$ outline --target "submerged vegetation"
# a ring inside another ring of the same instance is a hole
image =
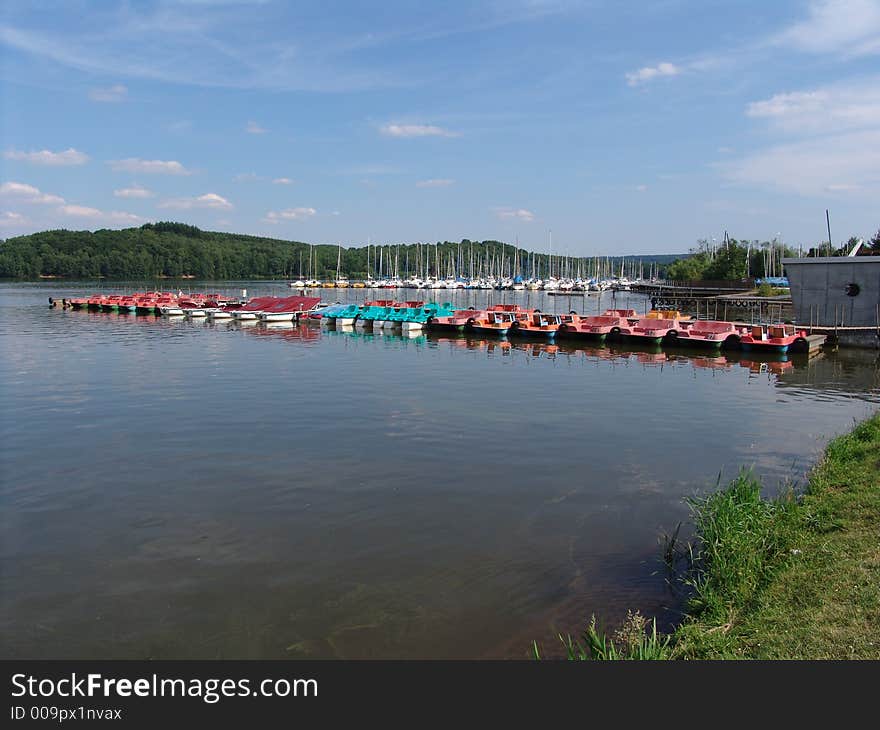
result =
[[[84,279],[97,278],[139,280],[188,276],[203,279],[335,278],[337,271],[355,279],[383,273],[405,275],[421,273],[444,277],[453,273],[470,275],[470,269],[485,268],[545,276],[551,267],[558,276],[564,269],[587,274],[600,266],[611,273],[619,272],[623,263],[629,276],[643,266],[645,274],[675,259],[677,255],[632,256],[600,259],[568,257],[532,252],[495,240],[373,245],[346,248],[328,244],[312,245],[302,242],[202,230],[183,223],[161,222],[120,230],[77,231],[63,230],[46,231],[0,241],[0,278],[34,279],[44,276]]]
[[[717,659],[724,658],[811,659],[880,658],[880,551],[880,415],[876,415],[830,443],[821,462],[811,473],[807,490],[799,496],[791,489],[773,498],[762,497],[762,485],[751,473],[743,472],[725,488],[691,502],[696,538],[682,547],[675,537],[667,540],[664,558],[668,565],[685,564],[677,579],[687,592],[686,617],[671,635],[657,634],[656,621],[649,623],[633,612],[611,639],[598,631],[594,618],[580,639],[559,636],[569,659]],[[532,652],[539,658],[542,650],[535,644]]]

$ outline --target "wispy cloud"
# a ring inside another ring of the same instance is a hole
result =
[[[144,220],[139,216],[130,213],[118,211],[112,211],[106,212],[95,208],[71,204],[59,207],[58,212],[64,216],[75,218],[87,219],[99,222],[107,222],[120,224],[125,223],[133,224]]]
[[[193,174],[178,161],[148,160],[137,158],[128,158],[119,160],[111,160],[108,163],[114,171],[122,171],[132,173],[158,174],[179,175],[189,175]]]
[[[649,67],[644,67],[636,71],[627,73],[626,77],[628,85],[635,86],[651,81],[657,78],[675,76],[683,72],[681,67],[669,62],[661,62],[657,66]]]
[[[290,185],[294,182],[292,179],[285,177],[280,177],[272,180],[273,184],[284,185]]]
[[[55,195],[43,193],[37,188],[28,184],[17,182],[5,182],[0,185],[0,196],[17,200],[18,202],[30,204],[62,204],[65,202],[62,197]]]
[[[28,152],[13,149],[5,151],[2,155],[7,159],[29,162],[29,163],[48,166],[71,166],[84,164],[89,160],[89,156],[73,148],[62,151],[56,153],[49,150],[32,151]]]
[[[139,185],[132,185],[131,187],[114,190],[113,195],[116,197],[122,198],[141,199],[154,197],[155,193]]]
[[[16,212],[10,211],[3,211],[0,215],[0,228],[17,228],[26,224],[29,222],[26,217]]]
[[[300,221],[308,219],[316,215],[316,209],[311,207],[296,207],[278,211],[269,211],[262,220],[266,223],[276,224],[288,220],[295,220]]]
[[[233,177],[233,181],[238,182],[253,182],[258,181],[263,179],[262,177],[253,172],[243,173],[237,174]]]
[[[880,200],[880,178],[877,173],[880,168],[880,131],[861,131],[809,139],[773,146],[754,153],[722,168],[728,178],[738,183],[788,192],[811,197],[823,197],[826,193],[859,192]]]
[[[880,53],[880,0],[815,0],[810,3],[807,17],[786,29],[775,37],[775,43],[802,51],[814,53],[836,53],[845,56],[858,56]]]
[[[6,24],[0,25],[0,44],[90,74],[220,88],[293,90],[327,92],[341,92],[398,86],[402,83],[395,71],[373,68],[365,61],[353,65],[345,52],[335,54],[329,47],[302,54],[297,40],[275,39],[270,42],[254,41],[264,35],[258,19],[253,16],[243,18],[226,3],[160,3],[142,6],[127,3],[111,12],[93,11],[89,28],[79,32],[67,32],[67,28],[31,30]],[[326,39],[319,33],[308,36],[316,46]]]
[[[788,133],[838,132],[853,129],[880,128],[880,76],[857,81],[835,84],[811,90],[777,94],[768,99],[749,103],[746,112],[749,117],[766,120],[775,128]]]
[[[766,124],[768,133],[780,135],[780,142],[717,166],[728,178],[738,183],[785,191],[805,196],[823,196],[827,194],[880,196],[880,76],[852,82],[828,85],[815,89],[784,93],[749,104],[746,109],[746,116]]]
[[[182,210],[203,208],[206,209],[232,209],[233,205],[225,198],[215,193],[207,193],[200,196],[188,198],[177,198],[166,200],[158,205],[159,208],[176,209]]]
[[[87,96],[93,101],[107,103],[111,103],[120,102],[126,99],[128,91],[127,87],[121,84],[117,84],[107,87],[99,87],[90,89]]]
[[[252,134],[265,134],[268,130],[261,126],[255,121],[249,121],[246,126],[245,129],[246,132]]]
[[[386,136],[401,138],[426,137],[430,136],[449,137],[457,137],[461,134],[438,126],[432,125],[410,124],[400,124],[390,123],[382,126],[379,130]]]
[[[524,222],[532,222],[536,217],[533,212],[523,208],[500,207],[494,208],[494,212],[499,219],[506,220],[514,219]]]
[[[454,184],[456,180],[450,179],[444,179],[437,178],[433,179],[429,179],[416,182],[416,187],[423,188],[428,188],[447,187]]]

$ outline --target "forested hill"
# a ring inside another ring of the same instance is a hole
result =
[[[157,223],[129,229],[88,231],[52,230],[0,241],[0,278],[36,279],[44,275],[84,280],[99,277],[134,280],[161,277],[193,276],[202,279],[307,278],[333,278],[336,274],[339,247],[236,234],[204,231],[183,223]],[[498,241],[475,242],[466,239],[459,242],[342,248],[340,272],[354,278],[376,275],[381,261],[383,273],[424,273],[427,265],[431,275],[447,276],[452,270],[468,276],[471,267],[486,269],[488,263],[495,273],[501,265],[508,274],[516,261],[524,276],[531,274],[533,263],[539,276],[546,276],[548,261],[547,254],[533,254]],[[553,270],[558,274],[566,263],[574,274],[579,265],[583,274],[591,273],[598,262],[616,272],[622,259],[565,259],[554,255]],[[624,257],[632,268],[642,261],[646,272],[650,263],[664,264],[675,259],[676,255],[662,256]]]

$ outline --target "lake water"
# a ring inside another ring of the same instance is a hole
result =
[[[658,539],[688,517],[684,497],[706,491],[744,466],[754,467],[771,490],[802,478],[829,438],[875,411],[880,398],[877,353],[865,351],[771,358],[735,352],[716,357],[686,351],[534,344],[426,335],[407,337],[330,331],[314,325],[247,326],[49,309],[46,298],[89,294],[94,284],[0,284],[0,630],[5,658],[79,658],[526,657],[532,638],[552,648],[556,632],[579,631],[593,612],[610,624],[634,607],[665,622],[675,617],[659,560]],[[459,292],[462,305],[524,300],[547,311],[596,311],[610,306],[646,308],[641,296],[554,298],[535,293]],[[248,283],[223,290],[284,294],[281,285]],[[367,291],[325,290],[324,299],[363,299]]]

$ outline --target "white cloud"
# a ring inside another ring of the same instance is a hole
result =
[[[91,88],[88,93],[88,97],[93,101],[111,103],[123,101],[127,96],[128,88],[121,84],[116,84],[109,87]]]
[[[771,125],[787,133],[805,133],[838,132],[857,129],[880,128],[880,76],[865,80],[823,87],[813,90],[777,94],[769,99],[755,102],[748,105],[746,113],[749,117],[768,120]]]
[[[196,208],[217,209],[232,209],[233,205],[228,200],[217,194],[213,193],[207,193],[200,196],[189,198],[179,198],[167,200],[159,204],[159,208],[179,209],[183,210]]]
[[[425,188],[447,187],[454,184],[455,180],[451,179],[428,179],[416,183],[416,187]]]
[[[738,183],[814,197],[839,196],[880,196],[880,76],[807,90],[783,93],[749,104],[746,109],[746,115],[767,125],[768,131],[779,135],[779,142],[744,156],[740,159],[719,164],[718,168],[730,179]]]
[[[286,185],[290,185],[294,182],[292,179],[285,177],[280,177],[272,180],[273,184]]]
[[[94,218],[99,217],[103,214],[100,210],[90,207],[75,205],[64,205],[59,208],[60,212],[66,215],[78,217],[89,217]]]
[[[679,74],[683,71],[680,67],[668,62],[663,62],[654,67],[645,67],[633,72],[626,73],[627,84],[631,86],[636,86],[640,84],[645,83],[659,77],[671,77]]]
[[[113,193],[115,197],[126,198],[134,198],[141,199],[154,197],[155,193],[145,188],[135,184],[130,187],[116,190]]]
[[[38,204],[62,204],[66,201],[59,196],[43,193],[37,188],[28,184],[13,182],[0,183],[0,194],[4,197],[13,198],[23,203]]]
[[[18,213],[11,211],[3,211],[0,215],[0,228],[12,228],[24,225],[28,223],[28,219]]]
[[[251,134],[265,134],[268,130],[260,126],[257,122],[253,121],[249,121],[245,127],[245,131]]]
[[[501,207],[493,209],[498,217],[503,220],[508,219],[516,219],[523,222],[532,222],[536,217],[534,213],[526,209],[519,208],[519,209],[508,207]]]
[[[381,127],[380,131],[387,136],[402,138],[433,136],[448,137],[455,137],[460,136],[460,133],[451,131],[438,126],[430,125],[406,124],[394,124],[390,123]]]
[[[58,210],[62,215],[70,217],[87,219],[101,222],[124,223],[136,223],[144,219],[136,215],[129,213],[117,211],[105,212],[95,208],[71,204],[59,207]]]
[[[808,17],[785,30],[774,39],[777,43],[797,50],[814,53],[834,53],[846,56],[856,56],[880,53],[880,0],[814,0],[810,5]]]
[[[45,150],[27,152],[15,150],[7,150],[3,154],[6,159],[30,162],[30,163],[49,166],[66,166],[79,165],[83,164],[89,160],[89,156],[73,148],[62,151],[56,152]]]
[[[847,132],[839,135],[829,135],[781,144],[762,150],[721,168],[729,178],[738,183],[795,193],[800,195],[821,197],[830,192],[841,194],[858,192],[880,198],[880,129],[875,130]]]
[[[296,208],[291,208],[280,211],[269,211],[263,219],[263,222],[275,224],[287,220],[305,220],[312,217],[317,213],[316,209],[309,207],[298,207]]]
[[[159,174],[180,175],[189,175],[193,173],[185,168],[182,164],[177,161],[145,160],[138,158],[127,158],[119,160],[111,160],[108,163],[114,171],[121,171],[133,173]]]
[[[638,192],[644,192],[648,190],[648,186],[644,184],[640,184],[635,186],[635,190]]]
[[[249,173],[241,173],[234,176],[233,179],[236,182],[250,182],[257,181],[263,178],[255,173],[251,172]]]

